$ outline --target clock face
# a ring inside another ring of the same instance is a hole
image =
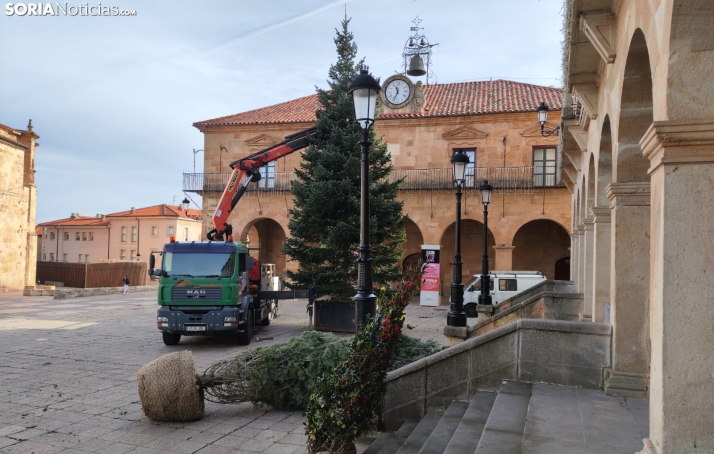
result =
[[[395,79],[388,84],[385,90],[385,96],[387,101],[394,105],[402,104],[407,101],[409,97],[411,88],[409,84],[405,81],[400,79]]]

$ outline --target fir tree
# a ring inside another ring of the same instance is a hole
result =
[[[302,155],[302,162],[291,188],[295,206],[289,210],[290,220],[288,225],[291,237],[285,241],[283,252],[299,264],[299,270],[286,273],[291,288],[302,289],[314,286],[317,294],[339,298],[352,297],[357,292],[353,286],[357,281],[357,261],[359,248],[361,155],[360,142],[361,129],[355,121],[353,101],[347,89],[349,82],[358,74],[363,61],[355,62],[357,47],[348,28],[349,18],[342,21],[342,30],[336,30],[335,42],[338,58],[329,71],[329,90],[316,89],[321,108],[316,113],[317,132],[311,144]],[[401,244],[405,241],[403,203],[395,198],[401,181],[388,183],[384,180],[393,171],[386,143],[375,138],[374,128],[370,128],[370,238],[373,278],[375,286],[400,279],[399,262],[402,254]]]

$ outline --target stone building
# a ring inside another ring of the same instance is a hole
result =
[[[650,396],[650,435],[643,452],[664,453],[714,453],[714,317],[710,287],[714,279],[714,185],[714,27],[714,2],[691,0],[568,0],[566,4],[564,101],[561,142],[563,178],[572,189],[572,275],[590,308],[595,321],[613,324],[611,369],[606,372],[606,392],[623,396]]]
[[[448,298],[455,244],[455,200],[450,159],[455,150],[462,149],[469,154],[471,161],[462,204],[462,251],[464,277],[481,272],[484,226],[483,206],[477,189],[483,179],[487,179],[497,188],[488,212],[490,269],[540,270],[550,278],[568,278],[571,221],[569,191],[557,177],[556,136],[543,138],[535,111],[541,101],[553,108],[551,128],[558,125],[562,90],[502,80],[430,85],[415,84],[407,76],[395,75],[384,81],[383,88],[398,80],[409,89],[409,96],[397,106],[381,95],[379,102],[382,111],[375,123],[376,134],[387,143],[394,167],[393,178],[406,178],[398,197],[404,201],[404,213],[408,216],[404,260],[408,262],[418,257],[423,244],[441,245],[441,284],[442,304]],[[282,141],[285,136],[313,126],[318,105],[316,94],[256,110],[194,123],[204,135],[204,174],[184,174],[184,190],[197,192],[203,196],[203,233],[212,228],[211,217],[230,173],[229,163]],[[236,237],[259,250],[262,262],[275,263],[277,274],[297,265],[281,255],[282,242],[289,233],[287,209],[293,204],[289,189],[301,156],[299,151],[265,167],[257,187],[252,184],[229,219]]]
[[[96,263],[106,260],[148,261],[149,254],[159,252],[172,235],[179,241],[196,241],[201,239],[201,210],[189,209],[187,213],[180,207],[163,204],[149,207],[136,208],[106,215],[98,215],[94,217],[82,216],[74,213],[68,218],[42,223],[37,227],[42,229],[42,248],[40,252],[41,260],[50,261]]]
[[[31,119],[26,130],[18,130],[0,123],[0,214],[0,287],[0,291],[18,291],[29,285],[35,285],[36,244],[35,223],[37,190],[34,181],[35,168],[34,163],[35,147],[40,145],[35,142],[39,137],[33,130]]]

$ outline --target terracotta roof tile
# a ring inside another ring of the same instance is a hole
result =
[[[141,208],[137,208],[133,210],[129,210],[106,215],[110,218],[113,217],[187,217],[195,219],[200,219],[202,215],[202,211],[197,209],[189,208],[186,214],[181,207],[165,204],[164,204]]]
[[[74,217],[66,218],[58,220],[38,224],[38,228],[44,226],[81,226],[85,227],[102,226],[106,226],[110,225],[109,219],[98,217],[76,216]]]
[[[389,118],[430,117],[519,112],[534,112],[543,100],[552,109],[561,109],[563,91],[559,88],[548,87],[503,80],[473,82],[429,85],[422,87],[426,100],[424,108],[421,112],[382,114],[379,118]],[[285,123],[315,122],[315,111],[321,107],[317,99],[317,95],[311,95],[271,106],[237,114],[194,123],[194,126],[200,129],[211,126]]]

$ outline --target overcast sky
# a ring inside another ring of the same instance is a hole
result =
[[[249,0],[168,1],[102,0],[101,5],[136,11],[136,17],[65,15],[51,2],[57,16],[8,15],[8,10],[23,12],[23,6],[4,3],[0,18],[0,123],[23,130],[31,117],[41,145],[36,151],[37,223],[66,218],[73,212],[91,216],[164,203],[178,203],[184,198],[181,174],[193,172],[194,149],[203,149],[203,136],[191,123],[263,107],[314,93],[316,86],[326,88],[327,71],[336,56],[333,39],[346,11],[355,40],[372,73],[383,80],[401,69],[401,54],[416,15],[421,19],[422,32],[435,47],[433,59],[438,84],[501,78],[548,86],[561,86],[561,0]],[[68,7],[97,6],[99,2],[67,2]],[[196,156],[196,172],[202,172],[203,152]]]

